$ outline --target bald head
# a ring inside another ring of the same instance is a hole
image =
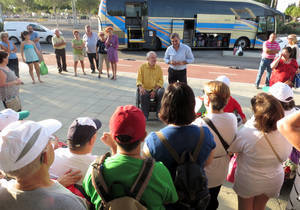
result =
[[[61,36],[60,35],[60,33],[58,29],[54,29],[56,30],[54,32],[57,37]]]

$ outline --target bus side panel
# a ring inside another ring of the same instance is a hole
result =
[[[114,28],[114,33],[118,36],[119,40],[119,45],[126,45],[127,47],[128,39],[127,34],[127,30],[125,26],[125,17],[121,16],[110,16],[107,14],[106,7],[106,0],[102,0],[99,7],[99,11],[98,15],[100,20],[99,27],[99,31],[101,30],[103,31],[106,27],[111,26]]]
[[[252,21],[241,19],[240,20],[236,20],[235,24],[231,38],[230,43],[230,47],[234,47],[234,45],[239,38],[246,37],[250,42],[250,47],[252,48],[257,44],[256,40],[256,36],[258,24]]]
[[[168,18],[153,17],[149,17],[148,22],[148,29],[156,31],[156,36],[160,39],[161,43],[161,47],[164,49],[167,48],[170,44],[170,39],[169,37],[171,33],[172,27],[172,19]]]

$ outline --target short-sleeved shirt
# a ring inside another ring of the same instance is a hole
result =
[[[267,195],[269,197],[277,197],[279,193],[284,180],[284,173],[282,165],[277,158],[261,131],[254,127],[254,119],[253,117],[237,132],[237,137],[228,150],[232,152],[238,153],[237,160],[237,168],[235,174],[235,182],[233,188],[240,197],[247,198],[263,194]],[[274,149],[280,157],[281,161],[285,161],[291,153],[292,147],[288,141],[282,136],[278,130],[265,134],[270,141]]]
[[[219,138],[213,130],[209,128],[213,135],[216,143],[216,148],[214,152],[214,158],[211,164],[205,167],[205,171],[208,179],[208,187],[211,188],[219,186],[223,184],[226,178],[228,172],[229,162],[230,160]],[[237,130],[237,120],[235,115],[231,113],[209,113],[205,116],[211,120],[224,140],[226,141],[229,146],[235,138]],[[200,126],[207,126],[203,119],[199,118],[192,124]]]
[[[56,47],[53,45],[59,44],[63,42],[65,42],[65,40],[63,36],[61,36],[57,37],[56,35],[52,37],[52,42],[54,50],[55,49],[64,49],[66,46],[66,44],[62,45],[58,47]]]
[[[175,203],[178,199],[177,193],[168,169],[160,162],[156,162],[153,169],[152,175],[148,184],[141,198],[141,202],[146,204],[148,210],[158,210],[165,209],[164,206],[165,203]],[[109,187],[112,183],[117,181],[121,183],[129,189],[130,189],[137,177],[140,171],[143,164],[143,160],[134,158],[126,155],[117,154],[113,156],[106,159],[104,163],[103,173],[105,181]],[[96,205],[96,209],[98,209],[101,203],[101,199],[92,185],[91,174],[93,167],[91,166],[88,171],[84,179],[83,183],[83,187],[88,196],[91,198],[91,202]],[[118,185],[114,185],[112,188],[112,193],[114,197],[120,197],[125,195],[124,191],[122,186]]]
[[[16,53],[10,52],[12,53],[10,53],[8,58],[11,59],[17,59],[17,57]],[[12,42],[12,41],[9,40],[10,48],[11,51],[14,50],[14,46]],[[7,48],[8,48],[8,44],[4,42],[0,42],[0,45],[2,45]]]
[[[278,43],[276,41],[272,42],[268,41],[265,41],[263,44],[263,49],[262,58],[273,59],[275,58],[276,54],[269,54],[265,51],[268,49],[272,50],[276,50],[280,51],[280,47]]]
[[[21,209],[24,210],[80,210],[86,210],[87,207],[84,200],[75,195],[56,181],[49,187],[39,188],[34,190],[28,191],[24,191],[16,189],[15,186],[16,181],[14,180],[8,181],[4,180],[0,180],[0,209],[3,210]]]
[[[55,150],[55,157],[54,161],[49,170],[50,174],[53,178],[57,178],[62,176],[67,170],[72,169],[72,171],[80,170],[82,175],[82,178],[76,183],[82,186],[82,182],[90,164],[91,163],[97,158],[93,155],[89,153],[87,154],[75,154],[71,152],[69,148],[59,148]]]
[[[81,40],[74,39],[73,41],[72,39],[72,44],[77,47],[81,46],[83,44],[83,40],[79,39]],[[83,49],[77,49],[73,48],[73,54],[76,55],[82,55],[83,53]]]
[[[181,126],[176,126],[170,125],[160,130],[169,143],[176,151],[180,156],[184,151],[193,152],[197,145],[200,139],[200,129],[197,125]],[[169,170],[174,177],[175,169],[176,171],[177,162],[173,158],[161,141],[159,139],[155,132],[151,132],[146,138],[145,142],[148,148],[151,155],[155,160],[163,162],[164,164]],[[216,147],[216,143],[214,142],[214,138],[212,134],[207,127],[202,127],[205,133],[205,137],[199,154],[197,159],[197,163],[203,168],[206,161],[211,151]]]
[[[105,40],[104,42],[99,39],[97,42],[96,48],[97,46],[98,50],[98,53],[103,54],[107,54],[107,50],[105,44]]]
[[[138,71],[137,82],[137,86],[140,85],[142,85],[142,87],[149,91],[154,89],[156,86],[161,87],[163,87],[164,82],[163,79],[163,74],[162,70],[160,66],[156,64],[154,67],[152,67],[147,63],[143,64],[142,64]]]
[[[83,39],[83,40],[86,44],[86,49],[87,53],[96,53],[96,47],[98,39],[98,37],[96,33],[94,32],[93,31],[91,36],[87,36],[87,34],[84,34]]]
[[[39,38],[39,37],[38,33],[33,31],[30,36],[30,40],[33,41],[37,38]],[[41,51],[41,47],[39,41],[38,42],[34,42],[38,50]]]

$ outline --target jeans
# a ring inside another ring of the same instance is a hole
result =
[[[8,62],[7,66],[13,71],[14,71],[16,76],[19,77],[19,67],[18,58],[14,59],[9,59]]]
[[[169,66],[168,73],[168,80],[169,84],[171,84],[177,82],[177,81],[182,82],[187,84],[187,80],[186,69],[180,70],[175,70],[170,67]]]
[[[90,63],[90,67],[93,73],[94,71],[95,73],[95,69],[94,60],[95,60],[97,68],[98,66],[98,61],[96,55],[96,53],[87,53],[88,58]]]
[[[210,188],[209,187],[209,192],[211,196],[211,198],[208,206],[206,210],[214,210],[218,209],[219,203],[217,197],[218,199],[218,195],[221,189],[221,185],[216,187]]]
[[[262,58],[260,64],[259,69],[255,83],[256,86],[258,87],[260,83],[262,76],[265,70],[266,69],[267,69],[266,82],[265,81],[266,86],[269,86],[270,77],[271,77],[272,70],[270,66],[273,61],[273,59]]]
[[[146,93],[142,95],[140,93],[140,96],[141,108],[146,118],[148,118],[149,114],[150,104],[150,95],[151,91],[146,91]],[[164,88],[160,88],[156,91],[155,98],[157,102],[157,107],[156,112],[158,113],[160,109],[161,105],[161,100],[163,96],[164,92]],[[139,92],[139,89],[138,90]]]
[[[65,71],[67,67],[66,66],[66,54],[65,49],[55,49],[56,58],[58,70],[61,72],[63,70]],[[62,65],[61,63],[62,61]]]

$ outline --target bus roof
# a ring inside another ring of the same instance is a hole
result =
[[[170,0],[106,0],[108,13],[109,15],[118,16],[125,16],[125,3],[142,2],[146,2],[148,5],[148,16],[155,17],[163,17],[194,18],[198,14],[220,14],[233,15],[232,9],[242,18],[248,19],[253,18],[253,14],[256,16],[279,15],[283,16],[283,14],[277,10],[273,9],[266,5],[252,0]],[[247,10],[251,10],[251,15],[247,14]]]

